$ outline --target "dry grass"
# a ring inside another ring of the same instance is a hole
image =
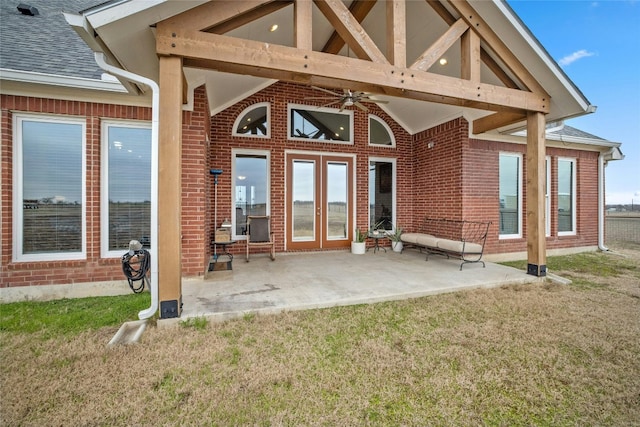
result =
[[[605,278],[592,274],[577,287],[546,284],[471,291],[398,302],[291,313],[274,316],[252,316],[222,324],[202,325],[195,321],[180,329],[147,329],[140,344],[107,349],[105,345],[117,328],[105,328],[70,338],[42,340],[30,335],[3,334],[0,369],[2,390],[1,415],[3,425],[489,425],[640,425],[640,247],[624,250],[629,257],[621,261],[636,267]]]

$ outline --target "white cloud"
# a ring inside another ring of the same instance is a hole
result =
[[[562,66],[567,66],[576,61],[582,58],[587,57],[593,56],[596,54],[583,49],[566,56],[559,60],[559,64]]]

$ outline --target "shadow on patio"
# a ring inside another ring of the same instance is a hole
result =
[[[466,264],[460,272],[460,261],[432,254],[427,262],[424,255],[412,249],[399,254],[390,251],[386,252],[368,252],[364,255],[356,255],[343,251],[313,253],[279,254],[275,262],[269,259],[268,254],[252,256],[250,263],[246,263],[243,256],[237,256],[233,265],[233,271],[220,271],[210,272],[205,279],[190,279],[183,282],[183,306],[182,319],[205,315],[210,321],[220,321],[243,316],[247,313],[267,313],[379,302],[404,299],[474,288],[488,288],[511,284],[534,283],[539,279],[516,269],[488,262],[485,269],[481,264]]]

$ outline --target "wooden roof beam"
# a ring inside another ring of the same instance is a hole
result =
[[[377,1],[365,0],[355,0],[350,4],[349,10],[357,22],[360,23],[365,19],[368,14],[375,5]],[[336,30],[334,31],[326,43],[322,50],[322,52],[334,54],[338,54],[344,45],[345,42]]]
[[[261,17],[265,16],[291,4],[294,0],[271,0],[267,1],[263,0],[245,0],[241,1],[226,0],[222,1],[210,1],[194,8],[162,21],[165,25],[174,25],[204,31],[208,31],[223,34]]]
[[[387,48],[387,57],[390,63],[398,67],[405,68],[406,64],[406,4],[404,0],[386,0],[386,14],[387,38],[386,42]]]
[[[388,63],[386,58],[360,24],[342,2],[341,0],[313,0],[318,8],[325,16],[341,37],[360,59],[364,59],[379,63]]]
[[[472,132],[477,135],[506,126],[526,120],[527,116],[525,111],[520,112],[499,112],[474,120],[472,126]]]
[[[459,19],[431,46],[421,55],[416,60],[409,68],[416,70],[428,71],[431,66],[469,29],[469,27],[464,20]]]
[[[548,94],[526,68],[522,65],[513,52],[510,51],[502,41],[466,0],[447,0],[458,13],[478,34],[509,69],[525,86],[527,90],[541,94],[549,98]]]
[[[515,89],[519,88],[518,84],[513,80],[487,52],[481,46],[480,51],[481,60],[496,76],[506,87]],[[454,24],[457,20],[439,0],[426,0],[427,2],[438,15],[450,26]]]
[[[185,58],[185,66],[198,66],[217,70],[297,82],[309,83],[323,81],[329,87],[341,87],[345,82],[353,89],[387,94],[494,111],[528,110],[549,113],[549,103],[547,98],[538,94],[424,72],[391,66],[387,63],[374,62],[288,47],[179,28],[158,25],[156,51],[161,55],[177,55]]]

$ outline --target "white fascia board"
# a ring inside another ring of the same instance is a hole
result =
[[[520,34],[530,47],[545,64],[555,77],[563,86],[567,91],[580,106],[583,110],[585,114],[595,112],[595,107],[586,98],[576,86],[561,69],[557,63],[535,37],[526,27],[521,20],[507,4],[505,0],[492,0],[496,6]]]
[[[109,3],[97,6],[86,11],[82,14],[90,21],[92,27],[96,29],[145,10],[166,2],[168,0],[150,0],[140,1],[122,0],[113,3]]]
[[[551,135],[547,133],[545,137],[547,147],[566,148],[570,148],[588,151],[596,151],[603,152],[611,149],[620,147],[622,143],[598,139],[582,138],[573,136],[559,135]],[[523,145],[527,144],[526,134],[522,133],[509,135],[499,134],[488,134],[474,135],[470,134],[470,138],[478,140],[512,143]],[[568,147],[567,144],[575,144],[580,147]]]
[[[117,81],[107,81],[84,78],[64,76],[49,74],[25,71],[6,69],[0,69],[0,80],[15,81],[17,82],[74,88],[126,93],[127,91],[121,83]]]

